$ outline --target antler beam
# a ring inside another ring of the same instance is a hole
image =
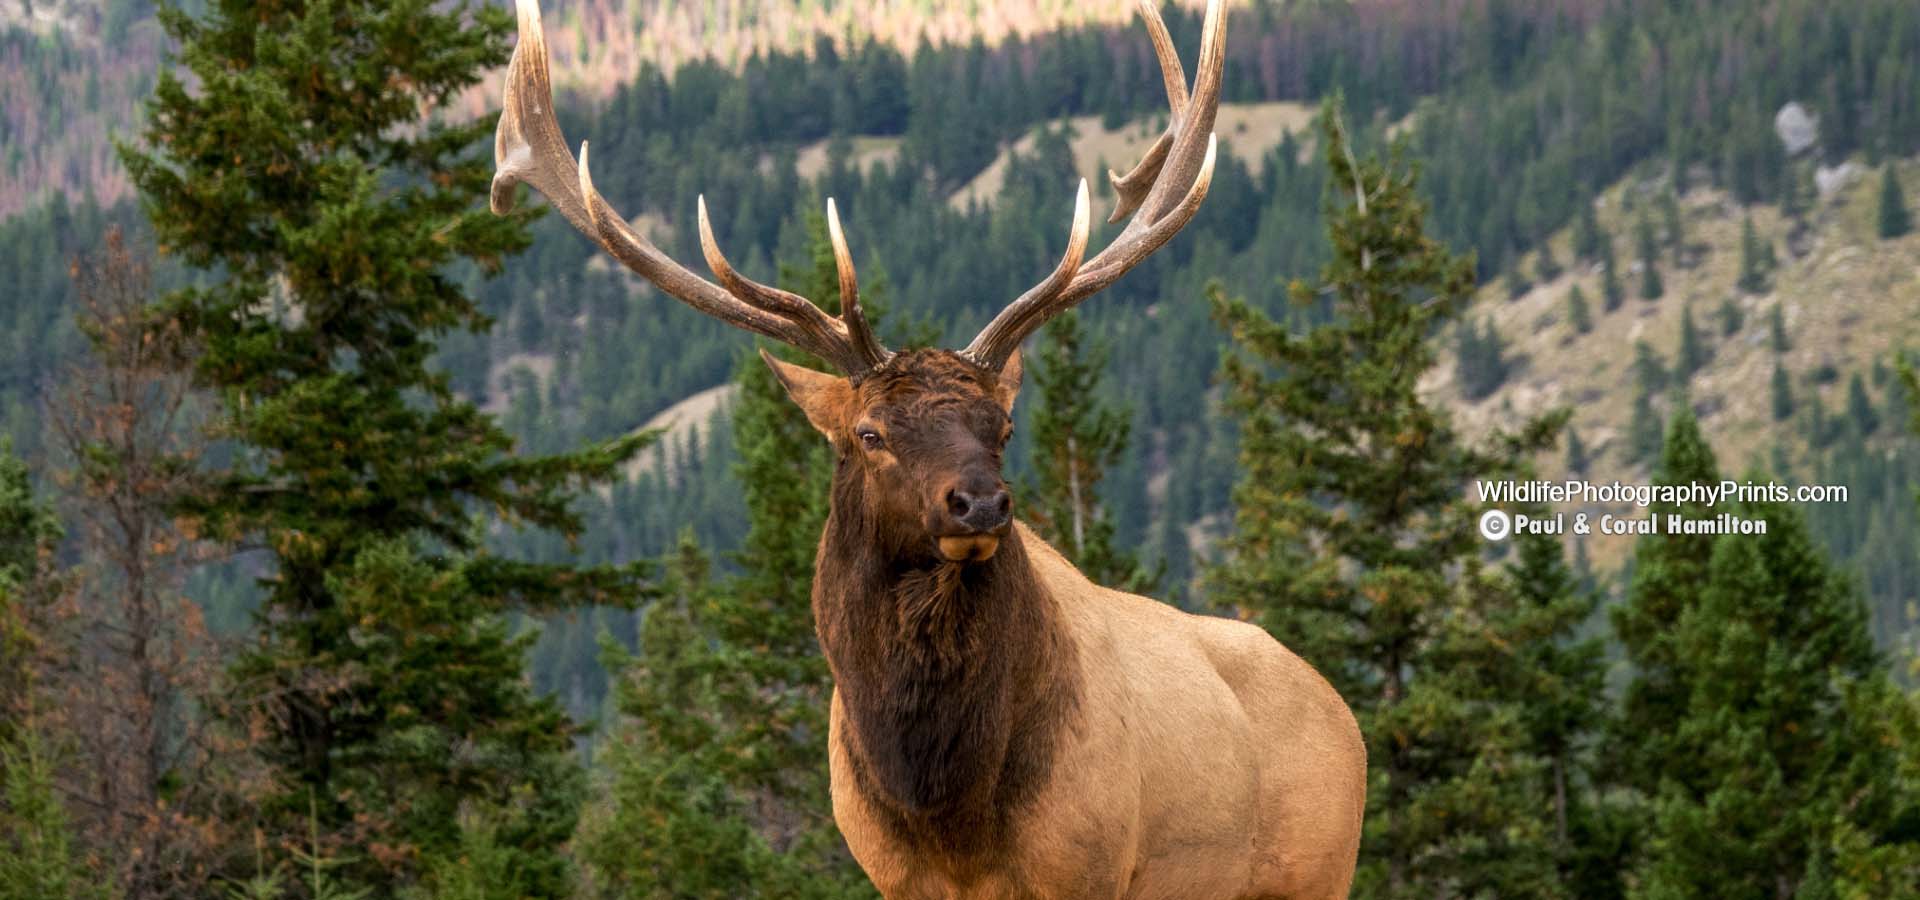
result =
[[[1184,70],[1153,0],[1138,0],[1138,10],[1146,22],[1162,72],[1171,113],[1168,128],[1128,174],[1109,174],[1118,198],[1110,222],[1133,216],[1116,240],[1089,261],[1080,262],[1086,239],[1084,232],[1085,183],[1077,200],[1073,235],[1065,258],[1052,275],[1000,312],[963,352],[981,366],[1000,369],[1023,340],[1050,319],[1111,284],[1166,243],[1194,217],[1210,186],[1218,149],[1213,132],[1224,70],[1225,12],[1223,0],[1208,0],[1196,80],[1189,95]]]
[[[584,142],[576,164],[554,114],[549,59],[537,0],[517,0],[519,40],[509,65],[503,112],[496,131],[496,173],[492,183],[491,206],[496,215],[512,210],[517,184],[526,183],[543,195],[571,224],[617,260],[669,296],[729,324],[817,354],[850,376],[860,374],[884,361],[891,354],[875,339],[859,307],[851,259],[831,199],[828,211],[843,292],[844,318],[834,318],[803,297],[750,281],[734,271],[716,246],[702,196],[698,206],[702,246],[719,286],[676,263],[640,234],[594,190],[588,167],[588,146]]]

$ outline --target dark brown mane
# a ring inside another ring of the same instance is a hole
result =
[[[992,850],[1007,836],[1007,822],[1047,779],[1058,728],[1079,702],[1075,649],[1060,625],[1058,607],[1037,580],[1017,531],[1009,534],[991,560],[969,566],[946,561],[902,535],[888,535],[870,509],[865,479],[844,463],[836,474],[831,511],[818,557],[813,603],[819,633],[850,725],[843,734],[861,791],[887,814],[889,827],[902,838],[942,853],[958,864]],[[982,385],[978,369],[946,353],[925,353],[875,370],[861,389],[862,396],[880,395],[904,404],[902,413],[962,396],[976,401],[991,385]]]

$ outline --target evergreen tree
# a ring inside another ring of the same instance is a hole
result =
[[[1716,312],[1720,323],[1720,333],[1723,338],[1731,338],[1738,334],[1744,326],[1744,314],[1741,309],[1731,298],[1724,299]]]
[[[1685,384],[1705,365],[1709,357],[1708,351],[1703,345],[1693,318],[1690,302],[1683,307],[1679,341],[1675,364],[1675,375],[1681,384]]]
[[[1618,267],[1610,238],[1603,236],[1600,245],[1600,262],[1602,273],[1603,310],[1610,313],[1621,307],[1626,295],[1619,279]]]
[[[1684,650],[1676,641],[1676,628],[1691,608],[1698,604],[1707,584],[1713,537],[1670,533],[1667,518],[1704,519],[1717,512],[1693,497],[1684,503],[1652,503],[1646,514],[1660,519],[1663,533],[1642,536],[1635,545],[1633,569],[1625,603],[1612,609],[1614,631],[1628,661],[1635,667],[1625,693],[1610,756],[1618,767],[1613,776],[1651,796],[1658,794],[1661,779],[1679,774],[1689,766],[1689,755],[1673,738],[1684,717],[1689,687],[1683,675]],[[1690,409],[1683,404],[1675,408],[1651,482],[1656,485],[1716,484],[1720,481],[1716,461]]]
[[[457,848],[459,808],[472,803],[514,811],[500,832],[536,897],[570,891],[563,849],[580,800],[569,725],[552,702],[534,697],[524,681],[525,636],[515,638],[502,614],[632,600],[642,591],[641,570],[516,563],[482,552],[470,510],[493,509],[509,522],[576,535],[583,525],[569,504],[577,484],[607,478],[646,441],[632,436],[558,458],[519,458],[497,423],[457,396],[430,363],[440,337],[489,325],[462,285],[471,270],[497,271],[504,256],[525,247],[527,214],[498,219],[483,208],[491,178],[482,149],[493,119],[421,121],[421,110],[444,106],[506,60],[512,16],[490,4],[339,1],[312,5],[215,4],[197,16],[169,6],[160,15],[194,83],[163,69],[150,108],[144,146],[121,149],[160,244],[208,278],[167,296],[160,317],[201,351],[192,375],[225,405],[222,433],[238,449],[230,466],[182,509],[206,536],[263,547],[270,561],[257,638],[234,664],[234,681],[254,691],[256,718],[231,723],[259,735],[262,758],[282,774],[258,815],[274,846],[309,846],[315,856],[340,857],[342,884],[383,892],[418,879],[422,859]]]
[[[1917,846],[1920,838],[1891,828],[1896,817],[1919,808],[1920,797],[1899,785],[1897,738],[1911,731],[1912,705],[1892,691],[1867,629],[1865,607],[1847,579],[1827,562],[1796,510],[1784,503],[1752,502],[1727,511],[1766,523],[1765,535],[1728,534],[1713,540],[1704,582],[1673,619],[1669,635],[1676,717],[1670,723],[1668,764],[1646,775],[1658,778],[1654,827],[1634,895],[1650,897],[1727,897],[1834,896],[1833,834],[1843,824],[1869,844]]]
[[[1855,433],[1864,437],[1872,434],[1879,429],[1879,416],[1868,394],[1863,380],[1857,371],[1850,379],[1848,386],[1848,420]]]
[[[1626,448],[1628,462],[1638,463],[1654,459],[1660,451],[1665,424],[1653,406],[1651,392],[1643,389],[1636,392],[1629,421]]]
[[[1100,379],[1108,357],[1105,348],[1090,343],[1076,312],[1068,311],[1046,325],[1043,344],[1030,367],[1034,483],[1027,495],[1026,517],[1043,539],[1056,547],[1095,583],[1137,593],[1149,593],[1157,577],[1143,569],[1138,558],[1115,547],[1113,517],[1101,501],[1097,488],[1108,470],[1125,454],[1130,424],[1127,412],[1100,402]]]
[[[1575,870],[1584,871],[1603,848],[1586,837],[1612,828],[1607,811],[1583,798],[1594,798],[1595,744],[1603,719],[1605,658],[1603,641],[1597,637],[1573,640],[1570,633],[1591,618],[1600,603],[1598,595],[1582,590],[1567,563],[1558,536],[1523,534],[1514,537],[1516,558],[1507,569],[1522,612],[1515,620],[1536,632],[1522,644],[1520,672],[1524,680],[1513,687],[1511,695],[1521,706],[1523,723],[1535,750],[1549,767],[1555,851],[1565,882]]]
[[[1659,259],[1659,246],[1654,236],[1654,230],[1651,221],[1642,215],[1637,224],[1637,240],[1642,279],[1640,289],[1641,298],[1647,300],[1659,299],[1664,293],[1664,287],[1658,271]]]
[[[1553,255],[1550,242],[1542,241],[1537,252],[1535,264],[1535,273],[1538,280],[1543,283],[1551,282],[1557,279],[1564,271]]]
[[[1790,340],[1784,322],[1783,312],[1780,303],[1776,302],[1769,312],[1769,327],[1770,345],[1774,353],[1782,354],[1790,351]]]
[[[1911,230],[1911,216],[1904,199],[1904,193],[1893,164],[1889,162],[1885,167],[1878,201],[1877,226],[1879,236],[1884,240],[1903,236]]]
[[[1739,276],[1737,285],[1742,291],[1753,294],[1763,293],[1767,291],[1770,250],[1763,247],[1750,215],[1744,218],[1742,233],[1742,251]]]
[[[1505,382],[1509,374],[1509,367],[1505,355],[1505,343],[1490,320],[1462,321],[1456,328],[1456,377],[1466,400],[1476,402],[1489,396]]]
[[[1587,449],[1579,437],[1577,430],[1569,426],[1567,430],[1566,468],[1569,473],[1577,475],[1583,475],[1588,471],[1590,460]]]
[[[610,669],[624,673],[616,698],[622,721],[607,755],[615,792],[606,819],[590,826],[585,855],[595,874],[635,896],[830,898],[871,896],[871,886],[850,858],[830,816],[826,736],[831,680],[814,634],[810,602],[816,551],[827,513],[833,454],[757,355],[738,363],[733,427],[740,458],[735,472],[747,499],[747,529],[736,576],[716,585],[697,546],[683,537],[670,580],[678,599],[650,607],[642,628],[640,655],[630,660],[610,647]],[[814,212],[807,217],[808,256],[803,265],[782,268],[783,287],[803,296],[827,298],[828,312],[837,312],[838,276],[823,217]],[[773,351],[803,365],[822,367],[822,362],[785,347]],[[880,298],[862,299],[875,316]]]
[[[1568,321],[1577,334],[1586,334],[1592,332],[1593,324],[1589,308],[1584,293],[1579,285],[1575,284],[1570,289],[1567,295],[1568,313]]]
[[[1322,113],[1322,142],[1334,192],[1326,216],[1333,257],[1316,284],[1293,283],[1291,294],[1302,305],[1333,298],[1334,321],[1301,335],[1241,302],[1213,294],[1214,315],[1235,342],[1223,365],[1230,409],[1240,417],[1242,478],[1235,490],[1236,531],[1226,542],[1225,561],[1209,575],[1216,599],[1270,628],[1321,669],[1352,704],[1368,741],[1372,781],[1356,896],[1541,895],[1555,891],[1549,769],[1524,732],[1531,709],[1499,688],[1526,677],[1525,664],[1493,647],[1553,638],[1514,592],[1478,565],[1477,508],[1457,488],[1464,479],[1518,471],[1523,458],[1549,441],[1564,417],[1529,422],[1524,433],[1486,453],[1469,448],[1417,391],[1421,376],[1435,361],[1425,337],[1472,295],[1472,266],[1427,237],[1414,177],[1399,159],[1353,162],[1335,104]]]
[[[1580,212],[1575,222],[1572,234],[1572,247],[1575,258],[1579,260],[1599,260],[1602,250],[1603,244],[1611,242],[1599,226],[1594,202],[1590,199],[1580,204]]]
[[[1672,258],[1672,264],[1677,268],[1684,268],[1688,265],[1686,236],[1684,228],[1684,219],[1675,191],[1669,190],[1661,194],[1659,204],[1666,248]]]
[[[1792,416],[1794,408],[1790,379],[1783,365],[1776,359],[1771,380],[1771,413],[1775,421],[1785,421]]]

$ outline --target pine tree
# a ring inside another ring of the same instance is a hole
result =
[[[1730,297],[1723,300],[1716,312],[1717,317],[1720,323],[1720,335],[1724,338],[1731,338],[1737,335],[1744,327],[1744,313],[1741,309]]]
[[[1708,518],[1716,512],[1696,499],[1683,503],[1654,503],[1645,514],[1661,519],[1663,533],[1641,537],[1635,545],[1633,571],[1625,603],[1612,609],[1614,632],[1635,672],[1625,691],[1610,756],[1618,767],[1613,776],[1651,796],[1658,794],[1660,778],[1683,771],[1688,756],[1672,739],[1685,714],[1688,686],[1682,675],[1683,649],[1676,643],[1675,630],[1706,589],[1713,537],[1672,533],[1665,526],[1670,515],[1688,519]],[[1679,404],[1672,417],[1652,480],[1653,485],[1718,484],[1718,466],[1690,408]]]
[[[1662,419],[1652,406],[1652,392],[1642,389],[1636,392],[1629,420],[1626,449],[1628,462],[1641,463],[1655,458],[1659,454],[1665,425]]]
[[[1521,679],[1509,695],[1521,705],[1523,722],[1535,752],[1549,764],[1555,852],[1565,881],[1570,870],[1587,868],[1579,857],[1598,849],[1575,836],[1606,828],[1606,811],[1582,800],[1590,796],[1596,766],[1593,753],[1603,717],[1605,660],[1603,641],[1597,637],[1574,640],[1569,635],[1593,616],[1600,597],[1581,589],[1568,565],[1558,536],[1523,534],[1514,537],[1516,557],[1507,570],[1519,600],[1517,622],[1534,633],[1521,645]]]
[[[1911,230],[1911,216],[1904,199],[1904,193],[1893,164],[1889,162],[1885,167],[1879,196],[1877,218],[1878,235],[1883,239],[1891,239],[1903,236]]]
[[[757,356],[742,355],[735,377],[740,389],[731,414],[740,459],[735,471],[747,498],[747,535],[735,559],[740,574],[715,584],[703,553],[685,537],[671,567],[674,599],[650,606],[641,630],[641,654],[630,659],[610,647],[609,670],[624,673],[615,697],[621,721],[607,755],[615,792],[605,819],[590,824],[584,852],[595,875],[635,896],[830,898],[871,896],[871,887],[846,851],[830,814],[826,738],[831,679],[814,634],[810,602],[817,543],[826,518],[833,454]],[[782,286],[803,296],[826,298],[829,312],[836,311],[839,279],[823,216],[807,216],[808,256],[803,265],[783,267]],[[773,351],[802,365],[824,366],[789,347]],[[868,288],[862,301],[876,317],[883,299]]]
[[[1602,273],[1603,310],[1610,313],[1620,308],[1624,301],[1626,295],[1619,279],[1618,268],[1611,239],[1603,236],[1600,245],[1600,262]]]
[[[1872,434],[1879,429],[1879,415],[1866,390],[1864,382],[1859,373],[1855,372],[1851,377],[1848,386],[1848,420],[1855,433],[1864,437]]]
[[[1680,383],[1684,384],[1704,366],[1709,358],[1708,352],[1703,345],[1693,318],[1690,302],[1684,306],[1680,328],[1680,333],[1675,365],[1675,374]]]
[[[309,5],[214,5],[197,17],[170,6],[160,16],[195,84],[163,69],[150,106],[144,146],[121,149],[160,244],[207,278],[167,296],[159,314],[199,350],[194,381],[224,403],[222,434],[238,448],[233,464],[183,510],[207,537],[259,545],[271,560],[257,638],[233,665],[234,682],[255,691],[257,718],[231,724],[261,734],[261,756],[282,774],[260,809],[260,824],[275,846],[309,846],[314,854],[340,857],[343,884],[384,892],[418,877],[420,861],[458,846],[458,809],[469,803],[514,811],[501,830],[538,897],[570,891],[563,851],[580,799],[569,724],[551,701],[534,697],[523,677],[527,635],[515,637],[504,614],[633,601],[644,589],[641,569],[524,564],[485,554],[470,511],[491,509],[511,523],[576,535],[583,525],[569,505],[578,484],[609,478],[647,439],[630,437],[557,458],[515,458],[509,436],[451,388],[430,363],[439,337],[490,324],[462,286],[470,266],[489,273],[526,244],[527,214],[496,218],[484,208],[491,175],[481,150],[493,119],[421,121],[421,109],[444,106],[506,60],[512,16],[489,4],[341,1]]]
[[[1107,356],[1105,348],[1090,343],[1075,312],[1070,311],[1047,323],[1041,347],[1030,367],[1034,486],[1027,492],[1026,517],[1043,539],[1056,547],[1095,583],[1136,593],[1149,593],[1157,577],[1144,569],[1136,557],[1115,547],[1112,514],[1101,503],[1097,488],[1108,470],[1120,461],[1126,449],[1130,424],[1126,411],[1100,402],[1100,382]]]
[[[1659,299],[1664,293],[1664,287],[1658,271],[1660,253],[1651,221],[1642,215],[1637,224],[1637,239],[1642,275],[1640,290],[1641,298],[1647,300]]]
[[[1792,417],[1794,407],[1790,379],[1783,365],[1776,359],[1771,379],[1771,413],[1775,421],[1785,421]]]
[[[1764,249],[1750,215],[1744,219],[1742,233],[1742,252],[1737,286],[1746,293],[1759,294],[1767,291],[1770,249]]]
[[[1567,430],[1566,468],[1569,473],[1579,475],[1585,474],[1590,464],[1590,460],[1587,449],[1579,437],[1577,430],[1569,426]]]
[[[1575,258],[1581,260],[1599,260],[1603,244],[1611,242],[1599,226],[1594,202],[1590,199],[1581,204],[1580,212],[1575,221],[1572,236],[1572,247]]]
[[[1769,327],[1770,345],[1775,354],[1782,354],[1790,351],[1790,340],[1784,322],[1783,312],[1780,304],[1776,302],[1769,312]]]
[[[1666,248],[1672,258],[1672,264],[1677,268],[1687,267],[1687,244],[1684,226],[1684,220],[1675,191],[1669,190],[1661,194],[1659,202]]]
[[[1893,690],[1868,632],[1866,608],[1847,578],[1829,564],[1796,510],[1784,503],[1750,502],[1725,511],[1767,523],[1765,535],[1729,534],[1713,540],[1703,585],[1672,621],[1668,636],[1676,711],[1666,765],[1646,773],[1657,785],[1653,833],[1638,876],[1643,896],[1777,897],[1834,895],[1833,834],[1842,824],[1870,845],[1914,847],[1919,841],[1888,826],[1920,799],[1895,780],[1897,738],[1913,732],[1913,706]]]
[[[1583,291],[1579,285],[1575,284],[1570,289],[1567,295],[1568,313],[1568,321],[1577,334],[1586,334],[1592,332],[1593,324],[1588,304]]]
[[[1522,458],[1550,440],[1564,418],[1530,421],[1522,435],[1487,454],[1468,447],[1418,392],[1420,377],[1436,362],[1425,337],[1472,296],[1473,267],[1426,236],[1415,180],[1399,158],[1354,162],[1335,104],[1327,105],[1320,128],[1334,196],[1327,213],[1333,257],[1316,284],[1293,283],[1297,304],[1333,298],[1335,320],[1302,335],[1239,301],[1213,295],[1214,315],[1235,342],[1223,365],[1229,408],[1240,418],[1242,478],[1235,490],[1236,529],[1210,579],[1216,599],[1274,631],[1322,670],[1353,706],[1368,741],[1372,784],[1357,896],[1536,895],[1553,892],[1554,863],[1548,768],[1524,735],[1528,708],[1497,688],[1524,676],[1524,665],[1492,646],[1542,637],[1517,594],[1480,567],[1475,505],[1456,488],[1462,479],[1518,470]]]
[[[1550,242],[1543,241],[1539,244],[1535,264],[1535,276],[1541,283],[1549,283],[1559,278],[1564,271],[1553,254]]]

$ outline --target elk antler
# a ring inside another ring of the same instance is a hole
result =
[[[1224,68],[1225,12],[1223,0],[1208,0],[1196,80],[1189,96],[1184,71],[1165,25],[1152,0],[1137,0],[1160,64],[1171,113],[1168,128],[1127,175],[1108,174],[1119,198],[1109,222],[1134,214],[1120,235],[1105,249],[1082,265],[1088,230],[1086,183],[1081,181],[1067,253],[1053,273],[998,314],[963,352],[978,364],[998,370],[1022,341],[1048,320],[1108,286],[1162,246],[1190,221],[1208,191],[1216,159],[1216,140],[1213,132]]]
[[[516,185],[525,182],[541,193],[575,228],[664,293],[724,322],[814,353],[849,375],[861,374],[891,356],[872,333],[859,306],[853,266],[832,200],[828,200],[828,218],[842,291],[843,317],[835,318],[800,296],[754,282],[738,274],[721,254],[710,227],[703,196],[698,203],[700,237],[707,263],[722,284],[716,285],[673,261],[627,223],[594,189],[588,170],[588,146],[583,141],[577,165],[555,118],[547,51],[537,0],[517,0],[519,40],[509,65],[503,111],[496,132],[496,173],[492,183],[491,206],[496,215],[512,210]]]

